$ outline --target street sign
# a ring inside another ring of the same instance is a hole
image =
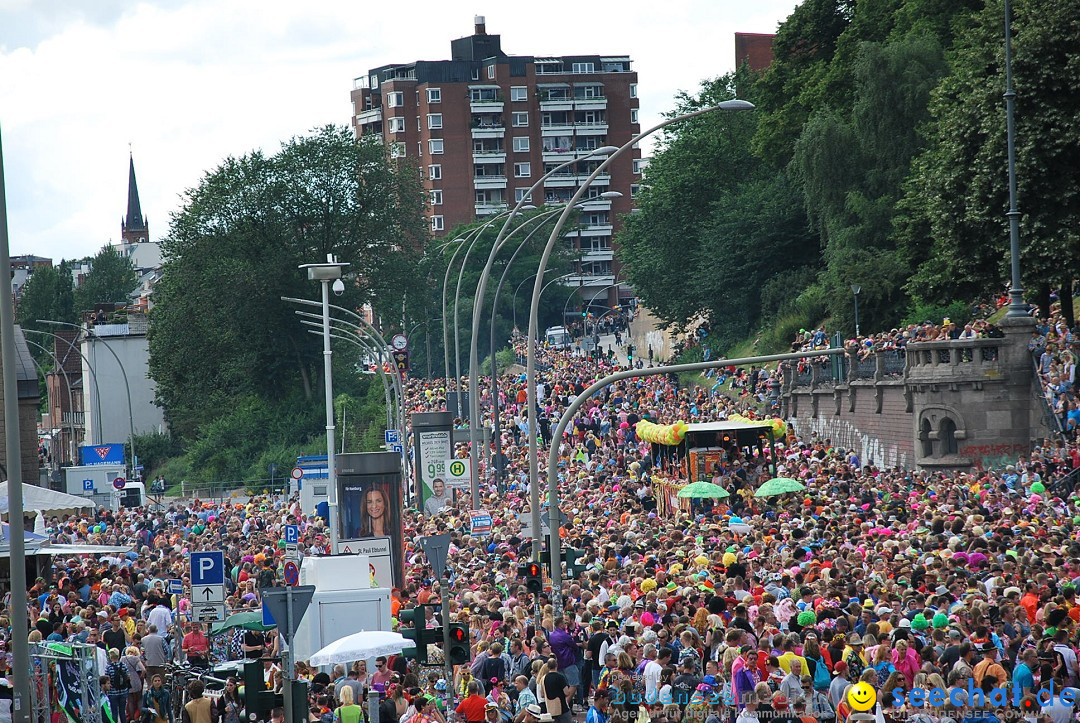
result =
[[[471,459],[453,459],[445,461],[445,482],[447,487],[456,488],[464,488],[469,487],[471,480]]]
[[[392,445],[391,443],[389,451],[399,454],[403,454],[404,449],[403,444],[397,443]]]
[[[393,429],[388,429],[384,431],[384,440],[387,445],[398,444],[401,442],[400,434],[399,430]]]
[[[122,477],[116,477],[112,482],[112,486],[117,490],[123,490],[126,484],[126,480]]]
[[[291,586],[296,586],[299,582],[299,568],[295,561],[289,561],[285,562],[283,570],[283,575],[286,585]]]
[[[297,525],[290,524],[285,526],[285,530],[284,539],[286,544],[297,544],[299,540],[299,526]]]
[[[193,606],[193,617],[195,622],[204,623],[211,623],[225,620],[225,605],[222,603],[213,603],[207,604],[195,603]]]
[[[197,605],[219,603],[223,603],[225,598],[223,585],[205,585],[201,586],[193,586],[193,603]]]
[[[302,468],[298,467],[294,467],[291,471],[290,475],[292,479],[296,480],[300,480],[304,476],[304,472]]]
[[[442,534],[442,535],[422,537],[420,541],[422,549],[432,567],[436,577],[442,579],[446,565],[446,561],[451,540],[451,534]]]
[[[94,491],[95,487],[94,480],[90,479],[84,479],[82,482],[82,487],[83,491]]]
[[[192,552],[190,556],[191,574],[191,583],[193,589],[200,587],[212,585],[224,585],[225,579],[224,551],[204,551],[202,552]]]
[[[268,612],[272,621],[270,624],[275,624],[286,643],[290,643],[312,599],[316,587],[312,585],[264,588],[261,592],[264,609],[264,622]]]
[[[409,351],[407,350],[396,350],[391,353],[398,373],[405,373],[410,370]]]
[[[183,593],[183,581],[180,579],[170,579],[168,582],[168,586],[167,590],[169,594],[182,595]]]

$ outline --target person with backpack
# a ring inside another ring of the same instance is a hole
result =
[[[114,648],[108,651],[109,662],[105,671],[105,675],[108,679],[110,684],[107,696],[113,716],[118,723],[128,723],[126,707],[126,702],[131,690],[130,676],[125,665],[120,659],[120,651]]]

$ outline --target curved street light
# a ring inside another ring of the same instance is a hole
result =
[[[753,110],[754,104],[738,99],[721,102],[715,105],[669,118],[654,126],[636,135],[600,164],[576,191],[552,231],[539,263],[538,274],[542,275],[547,266],[553,248],[569,215],[570,206],[576,204],[592,183],[615,159],[638,143],[643,138],[676,122],[717,111],[732,111]],[[536,368],[535,339],[537,332],[540,296],[543,288],[538,275],[531,300],[527,352],[527,384],[529,427],[530,431],[529,452],[530,483],[534,488],[538,488],[538,445],[533,431],[537,430]],[[558,525],[554,524],[551,530],[549,549],[551,557],[550,571],[552,580],[553,602],[556,616],[562,613],[560,537]],[[549,507],[557,509],[558,503],[557,485],[549,485]]]

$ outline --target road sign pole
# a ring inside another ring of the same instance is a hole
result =
[[[292,668],[291,635],[282,651],[282,656],[284,703],[284,714],[286,723],[297,723],[294,717],[292,694]],[[293,589],[290,585],[285,591],[286,601],[286,613],[285,630],[292,630],[291,623],[293,616]]]
[[[449,712],[455,710],[454,701],[453,666],[450,656],[450,648],[451,644],[450,635],[451,620],[449,591],[447,585],[441,585],[441,590],[447,590],[443,595],[443,639],[444,669],[444,677],[446,681],[446,705],[445,710]]]

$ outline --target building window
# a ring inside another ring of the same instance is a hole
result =
[[[633,108],[635,109],[631,109],[631,123],[636,124],[639,122],[639,109]]]
[[[435,215],[431,217],[431,227],[433,231],[440,231],[444,230],[444,217],[441,215]]]
[[[441,113],[439,114],[428,114],[427,117],[428,129],[441,129],[443,126],[443,117]]]
[[[379,85],[378,75],[371,75],[369,78],[369,88],[373,89],[377,89]]]
[[[515,137],[512,139],[513,143],[513,152],[526,152],[530,151],[530,137]]]
[[[950,418],[946,417],[941,420],[939,437],[941,444],[941,456],[955,455],[958,454],[958,443],[956,437],[957,428],[955,422]]]
[[[576,74],[587,73],[594,73],[594,63],[590,62],[572,63],[572,72]]]
[[[511,87],[510,92],[510,97],[511,101],[516,102],[527,101],[527,94],[528,90],[527,87],[521,86]]]
[[[441,88],[427,88],[427,102],[430,104],[441,103]]]
[[[638,86],[637,83],[630,83],[629,86],[629,96],[632,98],[637,98],[637,90]]]
[[[431,180],[442,180],[441,164],[428,165],[428,178]]]
[[[479,68],[475,68],[471,70],[471,80],[476,81],[480,80],[480,72]]]
[[[531,163],[526,162],[524,163],[515,163],[514,165],[515,177],[520,178],[527,178],[531,176]]]
[[[487,66],[487,79],[495,79],[496,75],[496,64],[492,64]]]
[[[401,107],[405,104],[403,99],[404,95],[403,92],[392,92],[387,94],[387,107],[393,108],[394,107]]]
[[[428,143],[429,149],[429,153],[433,155],[444,153],[444,143],[443,139],[429,139]]]
[[[430,201],[432,206],[439,206],[443,204],[443,191],[438,189],[430,191]]]
[[[632,199],[637,198],[640,192],[640,184],[631,184],[630,189],[630,194]]]
[[[391,158],[402,158],[406,156],[406,146],[404,142],[397,142],[390,145],[390,152]]]
[[[388,124],[388,131],[392,133],[405,132],[404,117],[392,117],[387,120]]]
[[[642,174],[647,166],[647,159],[633,159],[633,173],[638,175]]]
[[[515,127],[527,127],[529,124],[527,112],[514,112],[512,115],[512,125]]]
[[[516,188],[515,191],[515,203],[518,203],[522,201],[527,198],[531,200],[529,189],[523,188]]]

